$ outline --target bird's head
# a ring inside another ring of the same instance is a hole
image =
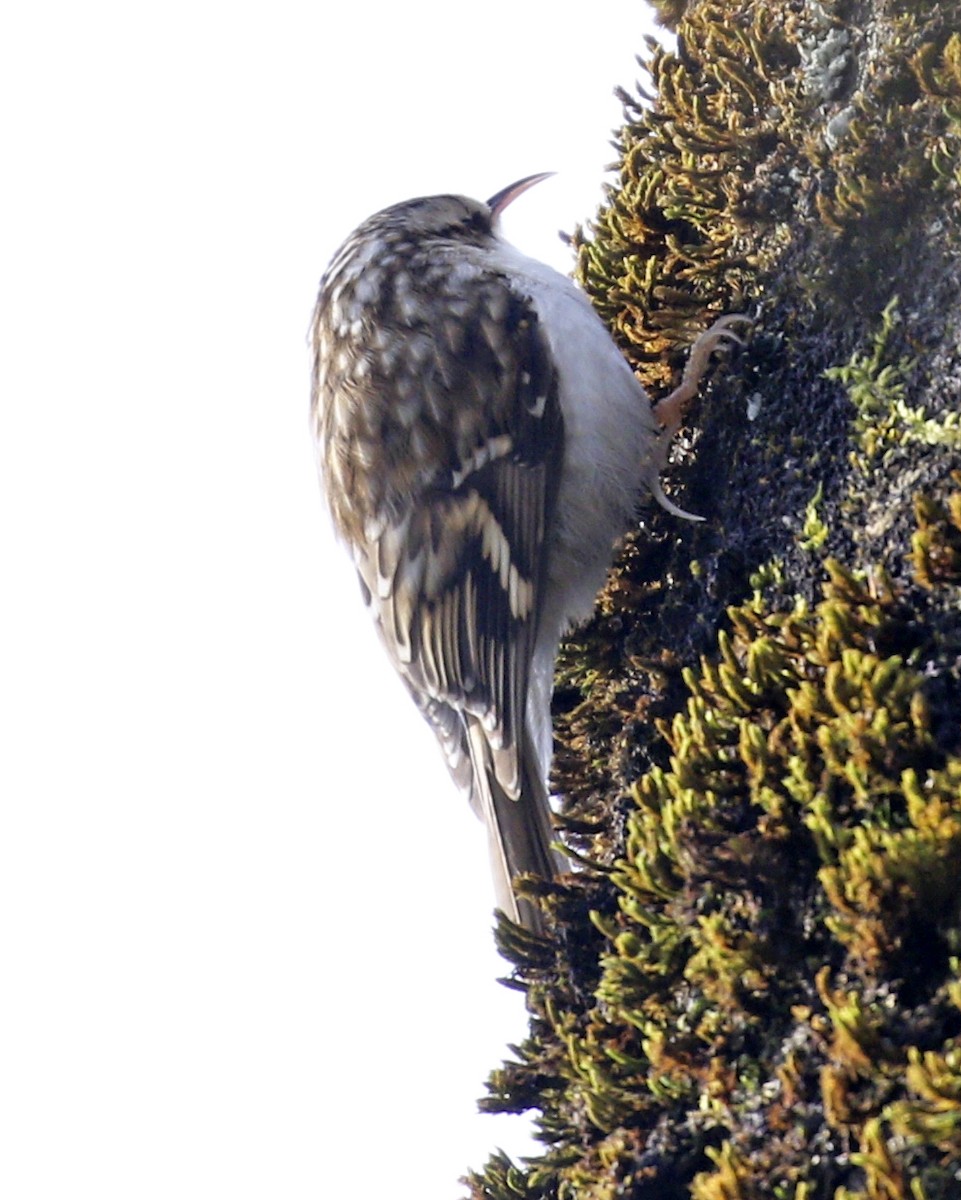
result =
[[[356,233],[363,235],[375,232],[389,243],[398,238],[416,241],[424,239],[450,239],[456,241],[483,242],[495,232],[501,215],[510,203],[535,184],[551,176],[552,171],[526,177],[501,190],[484,203],[463,196],[442,194],[412,199],[395,204],[370,217]]]

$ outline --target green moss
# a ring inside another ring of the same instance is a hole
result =
[[[820,513],[820,508],[823,497],[823,485],[819,483],[817,490],[805,508],[804,521],[801,532],[802,536],[801,544],[802,548],[813,551],[821,548],[828,539],[829,530]]]
[[[646,66],[656,106],[623,94],[628,120],[620,136],[621,179],[588,239],[580,239],[578,274],[629,355],[651,382],[665,382],[664,362],[705,323],[707,314],[742,310],[749,300],[765,301],[764,276],[813,238],[848,256],[846,270],[860,291],[873,289],[879,257],[904,250],[904,234],[916,223],[918,199],[957,212],[961,130],[958,35],[949,29],[959,7],[876,4],[870,40],[864,40],[862,10],[851,4],[763,5],[707,0],[671,10],[683,51],[675,54],[649,42]],[[838,280],[830,262],[810,259],[811,273],[797,284],[822,298],[836,293]]]
[[[827,369],[824,377],[842,383],[855,410],[855,428],[861,452],[854,461],[865,471],[877,458],[883,466],[895,447],[915,442],[955,450],[961,449],[961,413],[951,410],[936,417],[928,417],[922,407],[910,407],[907,398],[916,365],[915,359],[904,356],[887,361],[891,337],[901,319],[898,310],[898,300],[894,297],[881,313],[881,326],[871,340],[870,352],[855,352],[846,364]]]
[[[961,490],[949,496],[944,505],[929,496],[918,494],[914,500],[914,510],[918,528],[912,538],[912,557],[916,580],[924,587],[933,591],[940,584],[961,584]],[[955,471],[952,477],[961,485],[961,471]]]
[[[684,1164],[691,1197],[760,1196],[758,1180],[811,1196],[829,1195],[825,1181],[863,1175],[868,1189],[847,1194],[907,1196],[907,1191],[875,1192],[879,1179],[936,1179],[946,1152],[961,1162],[961,977],[958,970],[961,858],[961,756],[933,726],[924,675],[913,664],[912,633],[919,613],[882,573],[859,576],[830,561],[820,603],[778,612],[758,597],[729,611],[730,631],[685,679],[690,693],[684,709],[662,728],[671,757],[637,781],[624,852],[611,873],[617,910],[591,914],[606,943],[589,1006],[575,1006],[556,976],[519,962],[540,1033],[495,1085],[536,1074],[547,1132],[569,1131],[538,1166],[545,1194],[560,1197],[624,1195],[625,1181],[650,1179],[651,1195]],[[644,1150],[669,1127],[674,1140],[671,1161]],[[849,1169],[838,1174],[842,1143],[850,1148]],[[549,905],[558,914],[571,899],[558,893]],[[585,1152],[571,1157],[574,1130]]]
[[[905,429],[901,414],[906,409],[905,393],[915,362],[907,357],[885,362],[891,335],[900,318],[898,311],[898,300],[894,297],[881,313],[881,326],[873,337],[870,352],[855,352],[845,365],[833,367],[825,371],[825,377],[843,384],[855,411],[855,427],[865,459],[869,462],[899,441]]]

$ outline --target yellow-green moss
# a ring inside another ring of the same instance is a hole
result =
[[[849,255],[849,272],[862,260],[867,283],[877,254],[896,252],[916,213],[919,197],[952,215],[957,212],[961,157],[961,96],[956,5],[876,4],[868,39],[861,9],[844,3],[755,5],[729,0],[672,6],[682,52],[676,54],[650,41],[645,65],[658,103],[654,108],[624,93],[628,121],[620,137],[621,181],[579,248],[578,274],[627,352],[651,382],[665,382],[668,356],[689,341],[711,313],[737,311],[766,297],[759,285],[769,271],[813,238],[840,243]],[[811,260],[812,269],[796,281],[802,289],[829,297],[837,282],[836,272]]]
[[[809,502],[805,510],[803,523],[801,531],[802,537],[800,543],[802,548],[813,551],[821,548],[828,538],[829,530],[819,510],[823,499],[823,484],[819,483],[814,495]]]
[[[914,442],[956,450],[961,449],[961,411],[947,411],[936,417],[928,417],[922,407],[910,407],[907,397],[916,360],[906,356],[886,361],[891,334],[901,319],[898,308],[898,300],[894,297],[882,311],[880,328],[873,337],[870,352],[856,351],[846,364],[827,369],[824,377],[842,383],[855,410],[854,424],[861,451],[854,460],[862,470],[868,470],[876,458],[883,465],[896,447]]]
[[[623,857],[612,871],[617,910],[591,916],[606,942],[590,1006],[578,1016],[556,985],[531,982],[529,995],[551,1052],[533,1054],[519,1074],[532,1069],[550,1082],[548,1109],[595,1131],[587,1158],[545,1155],[539,1175],[558,1199],[643,1194],[644,1146],[675,1124],[687,1163],[714,1162],[687,1176],[691,1198],[782,1195],[909,1197],[915,1180],[934,1181],[942,1197],[952,1175],[944,1155],[961,1164],[961,888],[961,713],[951,738],[933,728],[925,674],[912,665],[911,632],[916,615],[882,572],[860,577],[830,560],[820,603],[774,611],[759,595],[729,611],[730,631],[685,679],[690,693],[684,710],[662,727],[671,758],[639,779]],[[654,1154],[647,1169],[652,1182],[666,1166]]]
[[[914,509],[918,528],[912,538],[912,557],[916,580],[925,588],[933,590],[940,584],[961,585],[961,490],[949,496],[944,505],[929,496],[919,493],[914,500]],[[954,480],[961,485],[961,470],[954,473]]]

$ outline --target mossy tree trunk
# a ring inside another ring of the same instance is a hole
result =
[[[676,54],[650,48],[652,107],[626,95],[620,183],[579,248],[579,276],[654,395],[667,388],[695,334],[720,313],[751,312],[755,331],[703,392],[668,477],[678,502],[706,519],[693,526],[646,508],[589,625],[565,647],[555,703],[559,742],[554,783],[564,802],[564,838],[586,866],[540,898],[555,936],[546,944],[503,929],[502,942],[531,1008],[530,1038],[490,1080],[487,1109],[537,1112],[544,1154],[523,1165],[496,1156],[468,1182],[474,1200],[735,1200],[739,1198],[942,1200],[961,1196],[961,155],[961,3],[662,3],[679,36]]]

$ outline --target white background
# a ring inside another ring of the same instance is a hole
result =
[[[0,437],[0,738],[0,1128],[0,1193],[8,1200],[96,1195],[99,1200],[285,1197],[459,1197],[458,1176],[498,1145],[524,1153],[527,1123],[475,1113],[484,1078],[526,1031],[521,998],[498,985],[484,834],[453,791],[432,739],[380,657],[350,571],[326,528],[307,431],[307,328],[319,274],[338,243],[371,210],[412,195],[451,190],[483,197],[536,170],[560,171],[509,210],[504,231],[524,249],[568,269],[557,233],[594,213],[620,112],[612,87],[632,84],[646,20],[549,4],[103,3],[18,5],[0,35],[3,179]]]

